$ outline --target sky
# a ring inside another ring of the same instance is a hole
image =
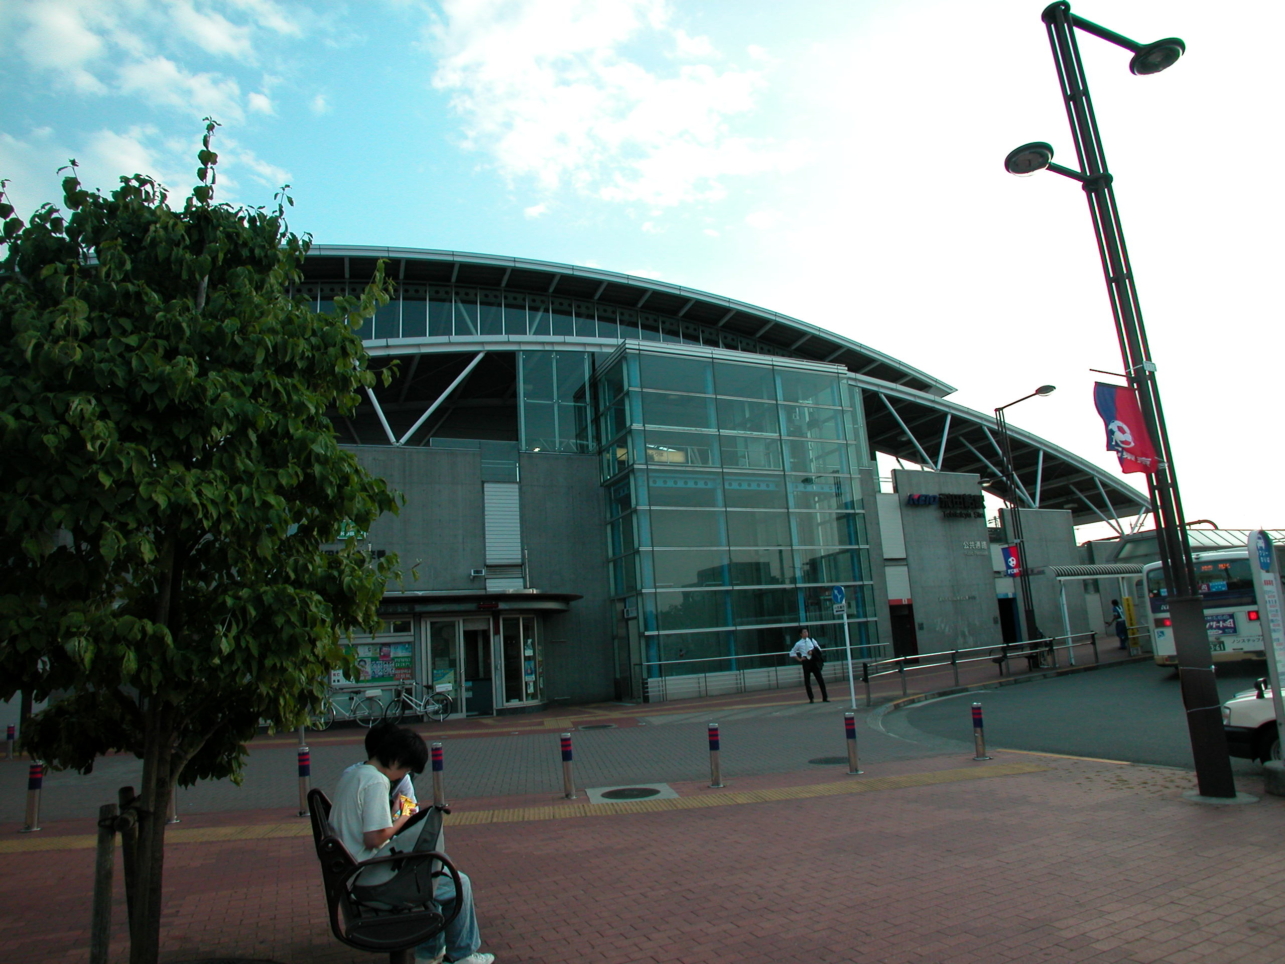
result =
[[[193,184],[203,116],[218,119],[219,199],[265,206],[284,183],[296,201],[290,224],[319,243],[417,247],[508,255],[627,272],[734,298],[820,325],[905,361],[957,387],[951,399],[985,413],[1049,383],[1058,391],[1008,410],[1010,422],[1117,472],[1092,402],[1093,369],[1120,371],[1120,358],[1087,205],[1077,184],[1050,172],[1019,179],[1002,170],[1007,151],[1030,140],[1051,142],[1059,162],[1075,167],[1075,154],[1040,13],[1043,0],[571,0],[376,0],[294,3],[254,0],[5,0],[0,7],[0,172],[20,214],[59,198],[57,169],[75,157],[86,185],[111,190],[121,174],[151,173],[182,198]],[[1141,42],[1181,36],[1188,55],[1162,75],[1132,77],[1127,52],[1092,36],[1078,35],[1161,387],[1187,517],[1229,528],[1285,527],[1272,494],[1285,466],[1279,441],[1281,331],[1282,179],[1270,172],[1281,143],[1281,81],[1247,43],[1285,33],[1285,4],[1256,0],[1216,8],[1193,0],[1076,0],[1074,12]]]

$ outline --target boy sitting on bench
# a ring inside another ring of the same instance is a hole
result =
[[[335,790],[330,820],[335,832],[358,862],[389,852],[389,846],[402,853],[415,850],[426,821],[418,821],[403,834],[398,834],[414,815],[410,811],[394,818],[390,806],[391,788],[412,772],[421,774],[428,759],[428,750],[422,738],[412,730],[390,725],[373,728],[367,739],[368,761],[344,771]],[[436,941],[417,947],[417,961],[439,964],[444,958],[457,964],[492,964],[495,955],[477,952],[481,942],[469,879],[461,873],[460,911]],[[377,885],[391,880],[397,872],[386,864],[368,868],[356,882],[361,886]],[[433,896],[439,905],[449,905],[457,899],[452,879],[439,877]]]

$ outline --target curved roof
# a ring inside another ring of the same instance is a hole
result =
[[[1068,509],[1077,525],[1135,515],[1150,507],[1149,498],[1109,471],[1028,431],[1008,425],[1015,489],[1010,491],[1004,479],[1002,445],[993,415],[972,410],[954,402],[860,376],[853,377],[863,390],[868,439],[878,452],[938,470],[979,474],[985,491],[1024,508]]]
[[[504,289],[600,302],[632,310],[642,310],[725,331],[777,348],[794,357],[843,365],[851,371],[939,396],[950,394],[954,387],[907,364],[850,339],[795,318],[726,297],[645,278],[598,269],[510,257],[449,251],[359,246],[314,245],[303,268],[307,281],[369,281],[380,258],[390,261],[387,274],[400,282],[419,284],[451,284]]]
[[[1003,477],[1003,459],[992,416],[943,399],[955,388],[907,364],[860,343],[792,317],[718,295],[611,271],[510,257],[423,249],[320,245],[312,247],[303,270],[308,283],[368,282],[380,258],[390,261],[386,274],[403,284],[458,285],[572,298],[667,316],[758,342],[783,356],[842,366],[862,389],[869,442],[876,451],[937,470],[978,474],[985,489],[1008,502],[1030,507],[1071,510],[1076,525],[1134,515],[1149,507],[1149,498],[1100,467],[1029,432],[1009,426],[1016,488],[1009,492]],[[493,347],[494,336],[368,340],[366,345],[373,355],[477,353]],[[516,348],[601,350],[613,344],[601,339],[504,336]]]

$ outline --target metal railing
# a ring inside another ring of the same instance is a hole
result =
[[[1089,649],[1094,664],[1101,662],[1096,631],[1035,640],[898,657],[886,656],[888,644],[852,646],[854,673],[865,687],[867,706],[873,705],[873,685],[881,678],[898,676],[902,695],[909,695],[908,675],[924,675],[950,668],[953,686],[960,686],[960,666],[975,662],[994,661],[1003,676],[1012,660],[1026,660],[1031,669],[1076,666],[1076,649]],[[797,663],[786,652],[635,663],[635,670],[642,678],[644,698],[651,702],[734,694],[758,690],[799,686]],[[847,664],[842,647],[832,646],[826,649],[827,660],[821,671],[827,683],[847,679]],[[697,664],[723,664],[706,670],[699,669]],[[767,661],[769,665],[752,665],[752,660]],[[645,674],[656,667],[655,676]]]
[[[966,648],[863,663],[861,676],[866,692],[866,706],[873,705],[872,682],[882,676],[899,675],[902,695],[908,695],[907,672],[936,670],[947,666],[951,668],[954,687],[960,686],[959,666],[969,663],[987,661],[996,662],[1002,676],[1011,660],[1027,660],[1030,668],[1060,668],[1059,651],[1065,651],[1066,666],[1076,666],[1075,647],[1087,645],[1091,649],[1094,664],[1101,662],[1096,631],[1067,636],[1047,637],[1037,640],[1006,643],[998,647],[990,646]]]

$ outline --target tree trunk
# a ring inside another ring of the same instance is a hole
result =
[[[144,763],[140,795],[137,849],[135,864],[136,890],[133,911],[130,918],[130,964],[158,964],[159,953],[165,830],[170,798],[173,791],[172,757],[170,750],[174,737],[175,715],[173,707],[153,697],[147,706]]]

